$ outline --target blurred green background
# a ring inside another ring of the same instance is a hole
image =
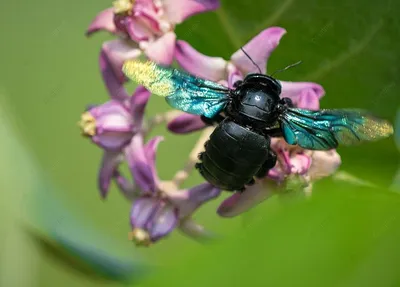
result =
[[[126,256],[142,258],[158,267],[152,275],[136,282],[136,286],[308,286],[400,286],[400,195],[388,189],[399,165],[399,153],[392,138],[375,143],[339,149],[343,163],[341,169],[376,185],[372,188],[327,178],[317,183],[311,199],[295,194],[273,198],[243,216],[233,219],[219,219],[215,211],[222,197],[199,210],[194,217],[209,229],[221,235],[222,239],[218,244],[203,246],[186,238],[177,232],[149,249],[136,250],[127,240],[129,204],[113,186],[107,201],[101,201],[97,190],[96,179],[102,151],[82,138],[76,123],[86,105],[105,102],[108,97],[100,76],[97,59],[102,42],[113,38],[105,33],[87,39],[84,34],[88,25],[98,12],[110,6],[112,1],[41,1],[2,1],[0,8],[1,33],[3,40],[0,56],[2,67],[0,72],[1,128],[1,212],[0,265],[0,286],[122,286],[118,282],[99,280],[72,271],[53,259],[45,256],[19,229],[18,220],[24,217],[27,199],[24,194],[37,192],[38,181],[45,180],[54,184],[51,194],[62,199],[74,213],[78,212],[84,229],[94,228],[114,241],[107,249],[120,248]],[[393,121],[400,102],[398,94],[400,87],[400,38],[399,2],[390,0],[373,1],[317,0],[254,0],[238,1],[224,0],[219,11],[194,16],[176,28],[179,38],[187,41],[204,54],[226,58],[262,30],[270,26],[282,26],[288,31],[268,63],[269,72],[300,60],[303,64],[279,75],[281,80],[319,82],[328,92],[321,102],[322,108],[364,108]],[[182,136],[168,134],[161,125],[152,134],[164,134],[167,140],[160,145],[157,165],[161,178],[168,179],[182,166],[198,135]],[[151,98],[147,116],[169,109],[162,99]],[[53,217],[50,197],[41,198],[41,209]],[[201,177],[195,173],[185,185],[190,186],[201,182]]]

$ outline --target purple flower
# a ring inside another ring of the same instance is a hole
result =
[[[186,42],[182,41],[177,41],[175,56],[178,62],[185,70],[194,75],[217,82],[232,88],[235,82],[243,79],[248,73],[258,73],[258,70],[245,55],[240,49],[234,53],[228,61],[218,57],[210,57],[203,55],[197,51]],[[286,30],[279,27],[272,27],[263,31],[244,46],[244,50],[251,56],[254,61],[260,68],[263,73],[266,73],[267,62],[270,56],[279,43]],[[323,88],[319,84],[308,82],[291,82],[281,81],[282,89],[281,97],[289,97],[298,108],[319,109],[319,100],[325,93]],[[199,116],[194,115],[184,114],[171,121],[168,126],[169,130],[176,133],[188,133],[202,129],[205,125],[201,120]]]
[[[132,231],[129,236],[136,244],[146,246],[159,240],[164,237],[177,227],[182,231],[188,235],[197,238],[204,237],[206,234],[202,227],[196,224],[191,218],[191,216],[197,208],[208,201],[217,197],[221,191],[208,183],[204,183],[189,189],[179,190],[176,184],[171,181],[161,181],[156,171],[156,152],[159,142],[162,141],[162,137],[156,137],[149,141],[147,144],[143,145],[144,139],[140,134],[136,134],[133,138],[130,144],[125,150],[126,158],[134,180],[137,187],[141,192],[139,197],[133,203],[130,216]]]
[[[152,60],[160,64],[169,65],[172,63],[174,54],[176,37],[174,30],[176,25],[182,22],[187,18],[195,14],[217,9],[219,6],[219,0],[207,0],[203,1],[193,0],[118,0],[113,3],[114,8],[109,8],[99,13],[89,26],[87,31],[87,35],[91,35],[96,32],[102,30],[107,31],[120,37],[119,39],[104,43],[102,49],[100,57],[100,65],[103,78],[110,93],[114,97],[124,96],[125,92],[121,87],[125,80],[125,78],[121,71],[122,63],[126,60],[135,58],[139,56],[143,53]]]
[[[81,130],[83,135],[89,138],[97,145],[104,150],[104,153],[99,174],[99,186],[103,199],[107,194],[111,179],[116,176],[115,172],[117,167],[123,159],[123,152],[126,146],[128,146],[133,136],[138,133],[143,133],[143,122],[144,110],[150,96],[149,92],[140,85],[132,96],[127,98],[123,101],[111,100],[102,105],[91,107],[85,112],[82,115],[80,123]]]

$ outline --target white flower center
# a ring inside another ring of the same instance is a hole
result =
[[[124,13],[128,13],[132,10],[135,0],[117,0],[113,2],[114,13],[117,14]]]
[[[151,243],[150,235],[149,234],[146,230],[139,228],[134,228],[130,234],[129,232],[128,239],[132,241],[138,246],[149,246]]]

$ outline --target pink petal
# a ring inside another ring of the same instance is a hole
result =
[[[130,220],[132,228],[145,228],[146,224],[151,220],[159,205],[159,201],[157,198],[151,197],[142,197],[140,198],[139,198],[133,203],[130,216]]]
[[[175,207],[170,204],[165,203],[160,205],[153,217],[151,223],[150,221],[147,227],[149,231],[151,239],[154,242],[170,233],[176,226],[178,223],[178,211]]]
[[[139,129],[141,129],[144,115],[145,108],[147,104],[151,94],[149,91],[142,86],[138,86],[135,91],[135,92],[131,98],[131,108],[135,126]]]
[[[142,52],[131,42],[120,40],[112,40],[114,41],[105,42],[103,45],[99,60],[100,68],[104,81],[109,92],[111,97],[119,100],[128,98],[128,95],[123,86],[123,84],[126,80],[125,76],[122,72],[122,66],[125,60],[133,59],[139,56]]]
[[[92,141],[104,149],[109,150],[119,151],[127,145],[133,135],[133,128],[134,128],[130,112],[126,108],[121,102],[113,100],[92,108],[88,111],[96,119],[96,133],[92,137]]]
[[[324,96],[325,92],[322,86],[318,84],[310,82],[289,82],[281,81],[282,89],[281,98],[286,97],[290,98],[293,102],[295,106],[301,105],[305,108],[306,107],[313,109],[317,107],[316,101],[321,99],[320,98]],[[318,105],[319,107],[319,102]]]
[[[96,17],[91,23],[88,28],[86,35],[89,36],[94,33],[98,31],[103,30],[108,31],[112,33],[116,33],[117,29],[114,23],[114,15],[113,8],[108,8],[99,13]]]
[[[186,71],[193,75],[206,79],[213,81],[226,80],[226,68],[227,62],[223,58],[217,57],[209,57],[202,54],[197,51],[185,41],[178,40],[176,46],[175,57],[180,66]]]
[[[180,213],[179,214],[181,219],[189,216],[194,213],[196,209],[205,203],[219,196],[221,192],[221,190],[208,183],[203,183],[192,188],[184,190],[174,191],[170,191],[167,193],[170,201],[179,208]]]
[[[185,113],[176,117],[168,123],[167,128],[172,132],[180,134],[185,134],[197,131],[202,129],[206,127],[206,124],[201,120],[200,116],[196,115],[188,114]]]
[[[130,113],[123,104],[118,101],[112,100],[101,105],[94,107],[88,111],[96,118],[97,132],[110,131],[120,132],[132,131],[133,125]]]
[[[112,179],[115,171],[122,160],[120,152],[112,152],[106,151],[103,155],[101,166],[99,171],[98,180],[98,184],[101,194],[102,198],[106,198],[109,188]]]
[[[242,193],[235,193],[227,199],[222,202],[217,211],[218,214],[223,217],[233,217],[238,215],[249,210],[273,195],[273,191],[276,187],[276,183],[268,181],[260,181],[255,184],[246,188],[246,190]]]
[[[130,143],[125,150],[126,159],[135,183],[138,187],[143,193],[156,192],[156,188],[158,183],[158,177],[154,177],[153,168],[148,161],[145,150],[143,140],[144,142],[143,135],[139,133],[134,135]]]
[[[297,103],[298,104],[294,103],[298,108],[304,109],[315,110],[319,110],[320,108],[319,98],[318,96],[313,89],[309,88],[302,91],[301,92]]]
[[[113,151],[119,151],[125,146],[129,143],[132,137],[133,133],[110,132],[105,132],[100,134],[99,134],[92,137],[93,142],[101,147],[106,150]]]
[[[137,4],[135,7],[135,13],[134,15],[136,20],[144,26],[148,28],[146,29],[153,34],[158,34],[162,32],[160,29],[160,22],[159,17],[154,9],[150,9],[146,8],[142,9]]]
[[[245,50],[245,51],[253,60],[260,68],[262,73],[265,74],[266,70],[267,62],[271,54],[278,45],[282,37],[286,32],[286,30],[282,28],[278,27],[272,27],[263,31],[256,36],[242,48]],[[232,63],[238,67],[244,74],[253,73],[259,73],[258,69],[242,51],[239,50],[233,54],[231,58]]]
[[[297,153],[299,154],[295,154],[290,157],[291,171],[292,174],[297,174],[304,175],[309,169],[311,165],[311,158],[305,154],[303,153]]]
[[[165,139],[161,136],[157,136],[152,139],[148,141],[148,143],[144,146],[144,150],[148,165],[150,167],[154,181],[158,184],[159,180],[156,168],[156,154],[159,143]]]
[[[176,36],[174,32],[169,32],[164,35],[153,42],[148,43],[148,47],[144,51],[148,58],[157,63],[163,65],[169,65],[172,63],[174,55]]]
[[[180,23],[187,18],[195,14],[196,14],[208,11],[215,10],[219,8],[220,4],[218,0],[200,0],[202,1],[196,0],[163,0],[164,5],[164,9],[166,14],[169,21],[176,24]]]
[[[314,180],[332,175],[339,167],[341,164],[341,158],[339,154],[334,149],[329,151],[314,151],[312,154],[312,162],[310,167],[308,171],[308,175],[309,175],[311,180]]]
[[[227,68],[228,74],[228,86],[229,88],[233,88],[233,85],[238,81],[243,80],[243,76],[239,69],[235,66],[230,63],[229,63]]]
[[[117,185],[122,194],[126,197],[125,198],[131,201],[135,199],[138,195],[134,184],[128,180],[117,170],[116,170],[113,175],[114,181]]]
[[[153,37],[154,36],[151,30],[143,23],[137,17],[133,18],[130,17],[124,21],[124,23],[126,31],[132,40],[138,43],[142,41],[147,41]]]

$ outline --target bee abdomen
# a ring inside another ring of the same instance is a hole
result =
[[[264,163],[268,156],[269,143],[267,139],[260,135],[246,129],[232,122],[223,121],[215,130],[212,134],[204,152],[201,156],[202,163],[197,166],[204,178],[212,184],[222,189],[232,191],[237,190],[241,190],[243,186],[252,182],[254,176]]]

